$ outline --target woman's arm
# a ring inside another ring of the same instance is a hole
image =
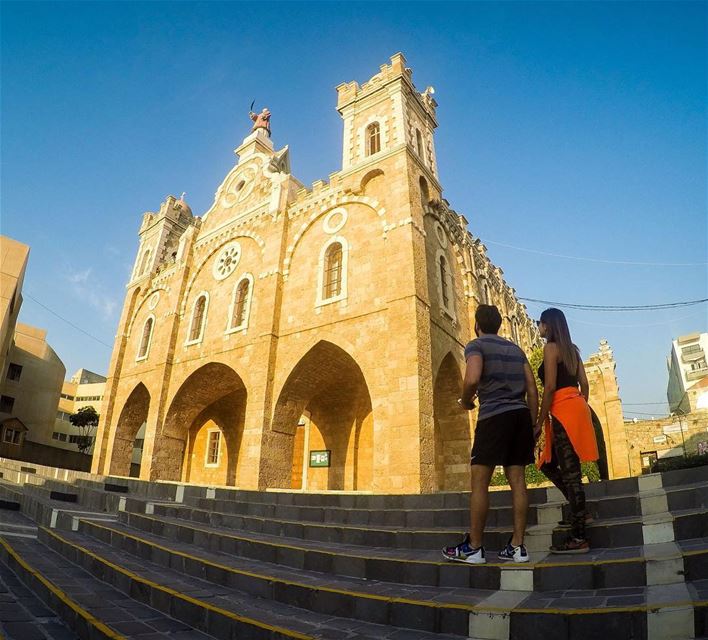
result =
[[[578,355],[579,360],[577,376],[579,382],[581,394],[587,402],[589,398],[589,385],[588,381],[582,360],[579,354]]]
[[[544,347],[544,387],[540,413],[536,425],[536,431],[540,431],[548,415],[556,388],[558,359],[558,351],[557,346],[553,343],[547,343]]]

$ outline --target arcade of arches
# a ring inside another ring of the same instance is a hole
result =
[[[260,474],[270,478],[268,486],[287,489],[372,491],[375,444],[374,417],[370,392],[362,370],[345,350],[330,342],[320,341],[297,362],[278,393],[270,426],[263,434],[264,451],[278,451],[278,456],[263,455]],[[248,399],[246,387],[234,369],[222,363],[208,363],[187,376],[170,401],[149,462],[151,479],[238,486],[253,486],[252,467],[245,465],[242,443]],[[470,420],[467,413],[460,410],[456,401],[460,396],[462,381],[460,365],[449,352],[439,367],[434,384],[435,474],[437,491],[465,489],[469,483]],[[127,476],[136,433],[148,418],[150,395],[142,383],[137,385],[124,403],[117,425],[110,473]],[[329,451],[329,466],[309,466],[312,451]]]

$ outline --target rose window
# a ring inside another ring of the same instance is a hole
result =
[[[236,242],[232,242],[225,246],[218,255],[214,263],[213,270],[213,275],[216,280],[222,280],[229,276],[235,269],[239,262],[241,254],[241,246]]]

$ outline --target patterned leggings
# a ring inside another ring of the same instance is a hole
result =
[[[563,494],[569,503],[571,515],[571,535],[578,539],[585,539],[585,517],[586,513],[585,494],[582,484],[582,475],[580,461],[563,426],[559,421],[552,417],[553,444],[551,461],[542,465],[541,470]]]

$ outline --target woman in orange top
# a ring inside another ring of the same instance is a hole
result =
[[[559,489],[569,502],[571,514],[571,535],[563,544],[550,547],[551,553],[566,554],[585,553],[589,551],[585,528],[587,515],[580,462],[598,460],[598,452],[588,402],[589,387],[579,350],[572,342],[565,316],[559,309],[549,308],[542,313],[538,323],[540,336],[546,339],[543,362],[537,373],[545,388],[535,432],[537,438],[545,429],[545,445],[538,461],[539,468]]]

